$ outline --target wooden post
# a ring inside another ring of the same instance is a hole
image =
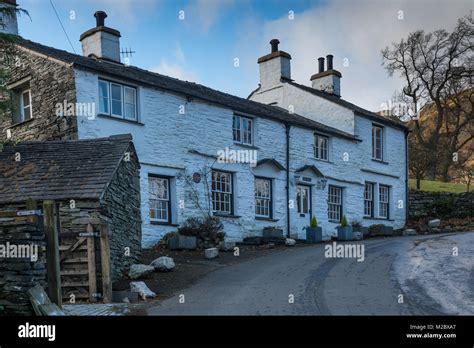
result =
[[[92,303],[97,301],[96,293],[97,294],[96,268],[95,257],[95,242],[93,234],[93,226],[89,223],[86,229],[87,233],[92,235],[87,237],[87,255],[88,261],[89,295],[89,299]]]
[[[107,224],[102,224],[100,228],[100,246],[101,254],[102,276],[103,303],[112,303],[112,287],[111,280],[110,263],[110,259],[109,232]]]
[[[35,200],[31,199],[27,199],[26,202],[26,210],[37,210],[37,203]],[[38,222],[38,216],[36,215],[30,215],[32,216],[28,216],[27,221],[31,223],[37,224]]]
[[[46,256],[47,254],[47,266],[48,288],[49,296],[52,302],[56,303],[60,308],[62,305],[62,293],[61,286],[60,265],[59,246],[57,224],[55,220],[60,217],[55,211],[55,201],[47,200],[43,202],[44,227],[47,243]]]

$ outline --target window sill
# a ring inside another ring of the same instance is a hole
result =
[[[330,160],[320,159],[313,156],[312,159],[320,162],[328,163],[332,164],[335,162],[328,161]]]
[[[250,149],[258,150],[259,148],[253,145],[244,144],[237,142],[234,141],[234,145]]]
[[[9,129],[10,129],[24,125],[30,123],[28,122],[32,122],[35,118],[33,117],[29,119],[21,122],[16,123],[10,126]]]
[[[377,162],[379,163],[388,165],[389,163],[382,160],[380,160],[372,158],[372,161]]]
[[[333,223],[341,224],[340,223],[342,222],[340,221],[332,220],[328,220],[328,222]]]
[[[228,218],[237,219],[241,217],[242,216],[227,214],[213,213],[213,216],[224,218]]]
[[[126,123],[133,124],[141,126],[144,126],[144,123],[137,121],[129,120],[122,118],[117,117],[105,114],[98,114],[97,117],[113,120]]]
[[[396,220],[384,218],[374,217],[365,217],[364,215],[363,219],[370,220],[385,221],[390,221],[392,222]]]
[[[256,216],[255,219],[258,220],[262,221],[277,222],[279,221],[279,219],[275,219],[266,217]]]
[[[176,224],[175,224],[167,222],[154,221],[150,221],[151,226],[152,225],[156,225],[169,226],[176,227],[180,225]]]

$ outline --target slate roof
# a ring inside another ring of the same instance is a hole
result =
[[[282,79],[282,81],[317,96],[349,109],[360,115],[360,116],[368,118],[374,121],[389,125],[403,130],[408,130],[408,128],[404,122],[395,117],[383,116],[373,112],[365,109],[347,101],[341,98],[319,90],[303,85],[297,83],[290,79]]]
[[[6,146],[0,153],[0,203],[22,202],[29,198],[39,201],[49,199],[53,200],[70,199],[99,199],[112,178],[122,159],[125,152],[134,150],[131,135],[117,135],[106,138],[102,138],[82,140],[31,142],[25,142],[12,146]],[[15,161],[15,153],[20,153],[20,161]]]
[[[22,39],[19,45],[46,56],[51,57],[66,63],[72,64],[72,66],[96,72],[114,77],[118,77],[143,85],[195,98],[221,106],[252,115],[319,131],[351,140],[359,140],[351,134],[339,130],[282,109],[235,96],[198,84],[192,82],[184,81],[135,67],[90,57],[86,57],[43,45],[29,40]]]

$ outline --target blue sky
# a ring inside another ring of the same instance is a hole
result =
[[[292,54],[292,76],[297,82],[309,85],[309,78],[317,69],[316,57],[333,54],[335,68],[341,71],[343,76],[341,83],[342,97],[372,110],[378,110],[381,103],[386,102],[401,85],[397,77],[389,77],[381,66],[380,50],[394,41],[406,37],[409,32],[420,29],[429,31],[443,27],[451,30],[459,17],[466,15],[473,6],[471,1],[457,0],[380,1],[372,0],[338,0],[334,1],[298,0],[59,0],[52,0],[77,53],[81,54],[80,34],[96,25],[93,13],[97,10],[104,10],[108,15],[106,25],[122,32],[121,48],[137,51],[130,60],[130,64],[186,80],[191,80],[245,98],[259,84],[257,58],[270,51],[269,40],[275,37],[281,41],[280,48]],[[23,37],[47,45],[74,52],[60,26],[49,0],[18,0],[19,6],[29,11],[31,18],[21,16],[19,22],[20,33]],[[234,66],[235,57],[239,59],[239,67]],[[184,11],[184,20],[179,19],[180,11]]]

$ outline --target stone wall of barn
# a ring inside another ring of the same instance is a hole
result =
[[[53,59],[24,50],[18,49],[18,58],[11,68],[10,84],[19,84],[13,88],[12,92],[18,91],[24,88],[30,88],[32,101],[32,118],[22,123],[17,122],[12,114],[0,115],[0,141],[7,140],[7,130],[10,130],[13,141],[77,139],[77,116],[63,116],[57,115],[56,110],[58,104],[74,105],[75,111],[76,101],[74,75],[73,68],[69,65]]]
[[[130,149],[130,160],[123,159],[108,186],[101,202],[102,212],[109,221],[110,231],[109,235],[111,266],[113,270],[112,275],[113,282],[120,279],[133,263],[137,263],[141,254],[141,240],[140,191],[139,164],[135,153]]]
[[[46,288],[47,284],[46,269],[45,240],[45,236],[42,229],[38,225],[24,221],[15,221],[11,218],[0,218],[0,244],[3,253],[7,247],[11,250],[9,255],[4,255],[0,254],[0,315],[4,314],[9,315],[34,315],[27,292],[32,287],[38,284]],[[26,254],[20,254],[21,249],[16,248],[19,253],[15,256],[11,253],[12,249],[11,245],[21,246],[32,245],[37,245],[37,259],[29,257],[20,257]]]

